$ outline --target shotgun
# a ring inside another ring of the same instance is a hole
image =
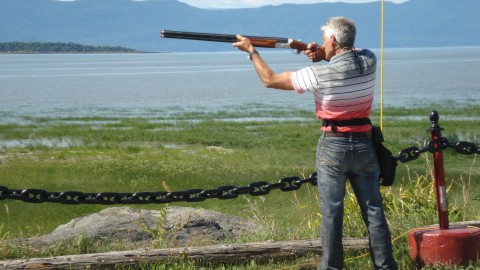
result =
[[[276,48],[295,49],[299,53],[307,49],[308,44],[301,42],[301,41],[289,38],[272,37],[254,36],[244,36],[251,40],[252,45],[256,47],[271,48]],[[161,37],[166,38],[184,39],[195,40],[232,43],[238,41],[236,35],[216,34],[209,33],[187,32],[181,31],[161,30]]]

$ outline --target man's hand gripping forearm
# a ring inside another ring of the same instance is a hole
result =
[[[238,35],[237,36],[238,42],[233,43],[233,46],[239,49],[248,53],[250,58],[259,77],[263,83],[267,88],[273,88],[287,90],[292,90],[293,86],[290,81],[290,72],[280,73],[282,74],[277,74],[266,64],[248,38]]]

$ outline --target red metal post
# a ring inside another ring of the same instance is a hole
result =
[[[434,176],[436,195],[438,216],[439,218],[439,225],[440,229],[449,229],[448,210],[445,182],[444,168],[443,155],[443,151],[441,143],[441,130],[444,130],[438,125],[439,117],[438,112],[432,111],[430,114],[430,119],[432,124],[430,128],[431,134],[434,150],[433,154],[434,170]]]
[[[411,230],[408,234],[408,239],[410,250],[410,257],[420,266],[433,266],[437,265],[454,266],[456,265],[467,266],[472,263],[480,260],[480,228],[461,226],[453,226],[453,228],[449,228],[447,200],[446,195],[443,155],[444,144],[441,134],[441,129],[438,123],[439,115],[435,110],[430,113],[430,119],[432,124],[430,128],[433,146],[434,176],[434,181],[436,193],[437,205],[439,220],[439,228],[427,227]]]

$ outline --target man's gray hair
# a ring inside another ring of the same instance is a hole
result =
[[[344,17],[330,17],[327,26],[331,29],[332,33],[335,37],[337,43],[340,48],[352,48],[354,47],[356,32],[356,28],[355,23],[351,19]]]

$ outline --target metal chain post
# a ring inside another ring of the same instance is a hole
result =
[[[444,146],[442,143],[441,130],[444,130],[440,126],[438,122],[439,118],[438,112],[432,111],[430,115],[431,126],[429,130],[430,130],[433,143],[434,180],[435,185],[437,206],[438,216],[440,229],[449,229],[448,211],[447,198],[446,194],[445,181],[444,169],[443,152]]]

